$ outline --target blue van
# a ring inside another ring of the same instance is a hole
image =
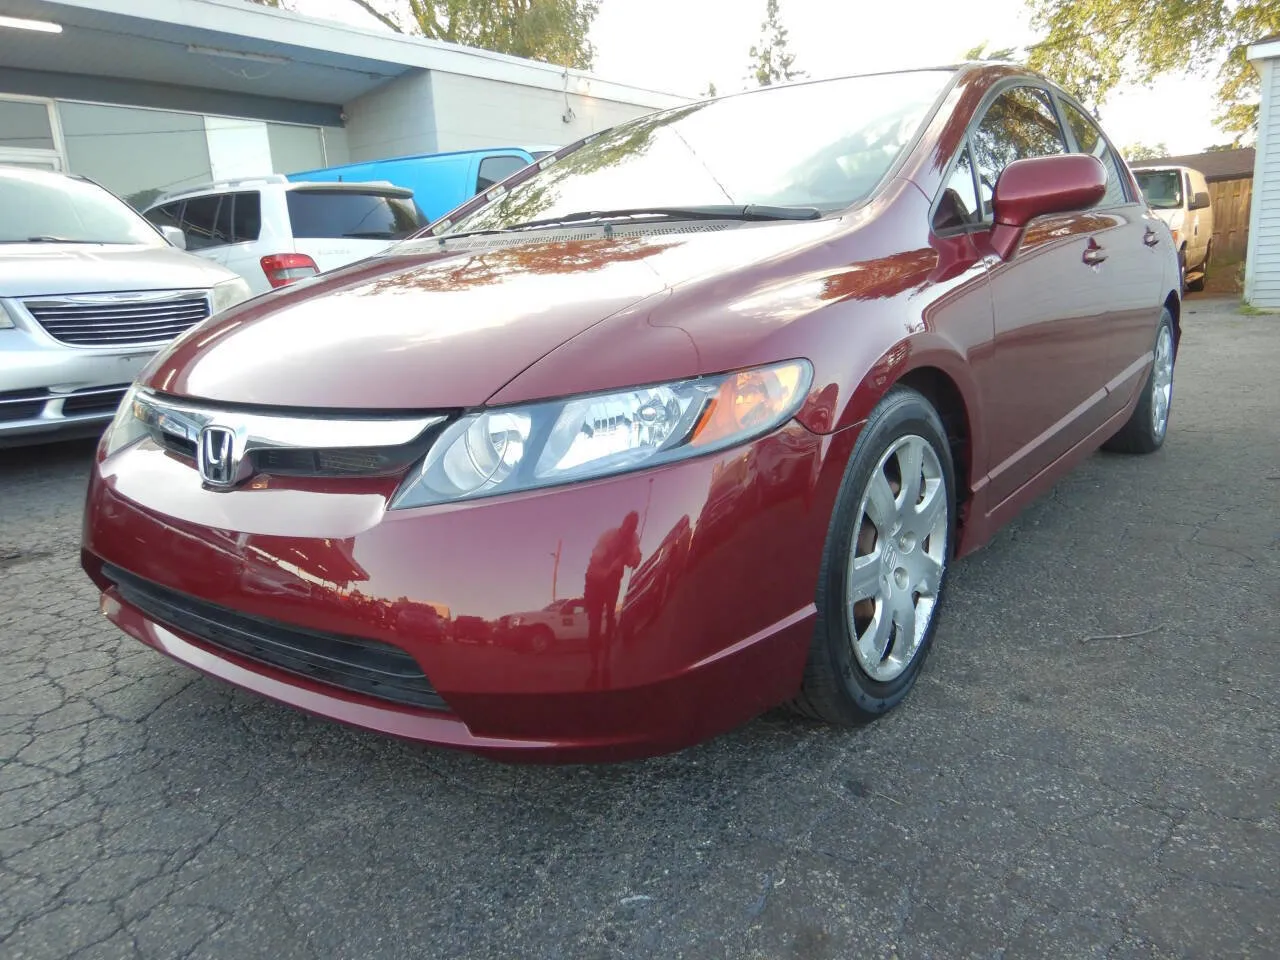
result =
[[[322,169],[289,174],[287,179],[297,182],[358,182],[381,181],[412,190],[417,204],[429,221],[434,221],[477,193],[481,192],[532,162],[559,148],[549,147],[513,147],[408,156],[376,161],[367,161]]]

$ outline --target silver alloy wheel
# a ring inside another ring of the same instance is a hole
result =
[[[883,682],[894,680],[911,664],[927,632],[935,609],[947,559],[949,519],[948,496],[942,466],[932,446],[924,438],[910,434],[895,441],[877,463],[862,497],[846,585],[846,614],[857,662],[872,679]]]
[[[1172,396],[1174,357],[1173,340],[1171,330],[1165,323],[1160,329],[1154,354],[1152,377],[1152,427],[1154,437],[1158,440],[1163,437],[1167,429]]]

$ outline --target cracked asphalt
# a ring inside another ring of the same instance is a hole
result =
[[[80,508],[91,448],[75,443],[0,454],[0,957],[18,958],[580,958],[1236,958],[1280,955],[1280,318],[1236,316],[1223,301],[1189,301],[1169,441],[1155,457],[1094,456],[983,551],[956,566],[937,646],[910,701],[883,721],[860,731],[826,729],[777,713],[680,755],[614,767],[511,767],[341,728],[200,677],[120,634],[97,615],[95,592],[77,566]]]

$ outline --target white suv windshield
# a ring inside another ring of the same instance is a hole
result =
[[[3,170],[0,176],[0,243],[49,242],[161,245],[165,242],[141,216],[101,187],[86,181],[45,174]]]
[[[826,212],[842,209],[868,196],[918,130],[953,73],[939,70],[856,77],[772,88],[673,109],[614,127],[455,224],[458,232],[507,228],[526,222],[590,211],[687,207],[719,204],[815,207]]]

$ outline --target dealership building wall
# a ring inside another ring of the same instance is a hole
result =
[[[235,0],[10,0],[11,14],[60,28],[59,32],[0,29],[0,162],[55,168],[91,177],[140,207],[162,192],[212,180],[290,172],[358,160],[493,146],[558,146],[622,121],[686,101],[679,97],[610,82],[583,73],[492,53],[313,20]]]

